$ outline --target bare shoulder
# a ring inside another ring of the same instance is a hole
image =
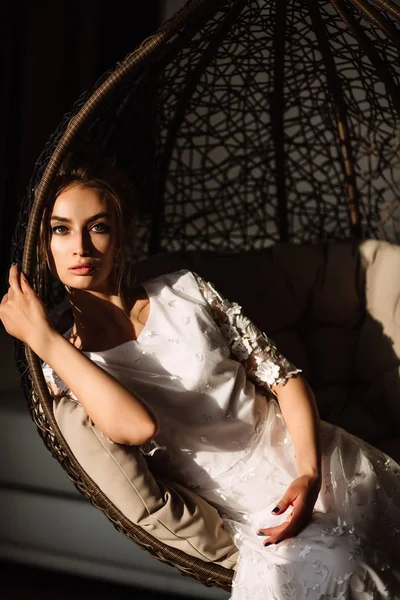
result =
[[[148,298],[147,299],[140,301],[136,315],[136,319],[141,323],[144,325],[147,321],[148,315],[149,317],[150,306],[150,302]]]
[[[147,322],[147,319],[149,315],[150,307],[150,300],[148,296],[144,287],[140,286],[138,289],[136,296],[135,305],[134,317],[143,325]]]

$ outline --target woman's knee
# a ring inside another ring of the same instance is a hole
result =
[[[322,546],[319,546],[319,555],[321,563],[325,564],[330,575],[337,583],[346,581],[357,568],[358,559],[361,555],[361,549],[356,538],[349,534],[344,534],[340,536],[327,536]]]

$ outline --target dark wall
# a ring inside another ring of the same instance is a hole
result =
[[[137,2],[127,0],[10,0],[2,6],[2,17],[0,25],[0,64],[2,76],[0,99],[0,295],[4,295],[10,259],[10,245],[20,203],[24,195],[35,163],[45,144],[62,119],[82,93],[92,88],[101,75],[112,68],[150,34],[157,29],[159,17],[159,1]]]

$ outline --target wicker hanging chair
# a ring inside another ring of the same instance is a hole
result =
[[[60,164],[75,142],[97,142],[132,175],[141,197],[137,251],[132,248],[132,259],[156,253],[184,250],[224,250],[236,252],[263,248],[277,242],[310,242],[356,238],[377,238],[400,242],[399,152],[400,82],[400,9],[390,0],[191,0],[164,26],[99,81],[94,90],[78,101],[49,141],[37,163],[28,194],[24,201],[14,239],[14,256],[45,302],[50,302],[36,277],[36,250],[42,210]],[[166,546],[127,519],[90,480],[69,450],[57,425],[38,357],[27,347],[17,344],[17,360],[31,414],[45,443],[81,492],[112,521],[116,528],[157,557],[204,583],[229,589],[233,571],[206,563]]]

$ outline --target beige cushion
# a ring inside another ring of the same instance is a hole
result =
[[[216,509],[192,491],[178,484],[155,479],[150,472],[145,458],[137,447],[125,446],[110,442],[89,419],[82,406],[66,397],[54,399],[53,407],[56,420],[65,439],[74,455],[83,469],[100,489],[121,512],[131,521],[139,525],[156,538],[166,544],[204,561],[216,563],[227,568],[235,568],[237,551],[230,536],[224,528],[223,523]]]
[[[355,373],[357,377],[365,381],[373,381],[380,373],[392,370],[399,364],[400,350],[400,246],[374,240],[369,240],[360,244],[360,255],[363,266],[366,272],[366,284],[365,288],[366,308],[365,320],[360,333],[359,346],[355,364]]]

